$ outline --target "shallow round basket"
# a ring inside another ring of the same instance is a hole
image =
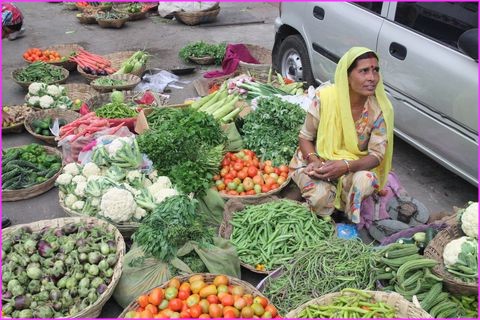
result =
[[[147,15],[147,11],[143,11],[134,13],[130,13],[127,11],[128,7],[128,4],[122,3],[114,3],[112,9],[115,12],[128,15],[129,22],[130,21],[134,21],[138,20],[145,19]]]
[[[214,64],[215,60],[215,58],[210,56],[202,57],[196,57],[191,56],[191,57],[187,58],[191,61],[196,64],[203,65],[209,65]]]
[[[54,109],[50,109],[38,111],[32,113],[27,116],[24,122],[24,125],[26,129],[32,136],[45,142],[52,145],[56,145],[55,136],[48,136],[37,134],[32,127],[32,122],[37,119],[43,119],[47,117],[51,117],[52,119],[59,118],[64,119],[68,123],[72,122],[82,116],[78,113],[73,111],[67,110],[61,110],[56,108]]]
[[[111,102],[111,93],[101,93],[85,101],[85,103],[91,111],[93,111],[110,102]],[[136,98],[141,98],[141,92],[133,91],[122,91],[123,94],[125,98],[125,101],[130,101]]]
[[[84,15],[83,13],[81,14],[76,16],[76,17],[82,25],[83,24],[95,24],[97,23],[96,18],[95,16]]]
[[[272,56],[272,51],[266,48],[256,45],[249,44],[245,44],[250,53],[255,59],[259,61],[259,64],[248,63],[241,61],[239,62],[238,71],[241,73],[249,73],[256,78],[260,80],[267,80],[269,72],[272,67],[272,61],[271,54]]]
[[[438,263],[432,270],[433,273],[442,278],[445,286],[448,291],[454,294],[461,295],[478,295],[478,283],[470,283],[464,282],[447,271],[444,264],[443,257],[443,252],[446,244],[455,239],[465,236],[459,224],[455,224],[439,232],[424,250],[424,257],[436,260]]]
[[[62,67],[58,66],[50,65],[51,68],[55,68],[60,69],[61,73],[62,73],[63,77],[62,79],[46,83],[48,85],[65,83],[67,79],[69,76],[69,71]],[[23,82],[25,81],[20,81],[16,79],[19,72],[26,68],[20,68],[15,70],[14,70],[11,75],[14,82],[21,86],[22,88],[27,89],[28,89],[29,85],[35,81]]]
[[[237,199],[241,201],[244,200],[252,200],[265,198],[280,193],[282,189],[283,189],[288,185],[291,180],[291,176],[289,175],[285,182],[276,189],[264,193],[260,193],[255,195],[249,195],[241,196],[231,195],[220,193],[220,195],[222,198],[227,200],[232,199]]]
[[[135,21],[145,19],[147,16],[147,11],[143,11],[145,12],[128,13],[129,22],[130,21]]]
[[[179,21],[187,25],[191,26],[215,21],[220,11],[220,7],[219,7],[206,11],[179,11],[174,13],[175,18]]]
[[[250,294],[254,297],[258,296],[263,298],[267,298],[264,295],[249,283],[234,277],[227,276],[230,285],[243,287],[245,290],[245,294]],[[201,273],[197,273],[193,274],[190,274],[178,276],[175,277],[182,283],[188,281],[189,278],[196,275],[203,275],[205,284],[212,284],[215,278],[219,274]],[[118,318],[125,318],[125,316],[129,311],[137,309],[139,305],[136,299],[128,305],[123,311]],[[157,287],[163,289],[167,288],[170,280]],[[151,289],[142,294],[147,294],[155,288],[151,288]]]
[[[138,76],[130,74],[120,74],[118,75],[113,75],[102,77],[100,78],[106,78],[114,80],[121,80],[125,82],[125,84],[121,85],[108,86],[95,84],[95,81],[99,79],[97,79],[91,82],[91,87],[100,92],[109,92],[115,90],[120,91],[124,91],[132,89],[139,83],[141,82],[141,80]]]
[[[230,223],[235,213],[244,209],[248,205],[258,205],[279,200],[279,198],[275,196],[269,196],[271,197],[266,197],[252,201],[253,199],[242,202],[242,206],[235,207],[232,211],[225,209],[223,215],[223,219],[219,227],[218,234],[220,237],[229,240],[231,235],[233,231],[233,227]],[[252,272],[260,274],[269,275],[278,269],[268,270],[263,271],[261,270],[257,270],[254,266],[244,263],[240,258],[240,265]],[[302,205],[306,205],[292,200],[288,200]],[[230,207],[228,201],[224,208]],[[333,223],[333,227],[336,234],[336,229]]]
[[[121,234],[125,239],[128,239],[133,235],[140,225],[140,223],[136,222],[117,223],[109,222],[109,224],[113,225]],[[83,218],[90,217],[86,215],[75,211],[67,207],[64,203],[64,202],[63,198],[59,195],[59,203],[61,207],[66,214],[67,215],[71,217],[85,217]],[[108,222],[100,217],[97,218],[99,219]]]
[[[69,10],[78,10],[76,3],[77,2],[63,2],[63,5],[64,9]]]
[[[126,249],[124,239],[118,230],[112,225],[102,220],[91,217],[68,217],[66,218],[62,218],[38,221],[28,224],[16,225],[2,230],[2,241],[5,241],[14,232],[18,229],[24,227],[29,227],[34,232],[38,232],[45,228],[59,228],[71,223],[77,224],[82,222],[88,225],[100,226],[109,233],[113,233],[115,237],[117,262],[114,268],[112,278],[105,291],[98,298],[95,303],[68,318],[95,318],[99,316],[103,307],[112,295],[114,290],[120,279],[123,268],[123,262]]]
[[[365,292],[371,294],[376,301],[382,302],[394,307],[396,314],[396,318],[432,318],[432,316],[422,309],[416,306],[404,298],[400,294],[393,292],[387,292],[362,290]],[[308,302],[289,312],[285,317],[288,318],[298,318],[301,311],[303,311],[308,305],[327,305],[332,303],[335,298],[344,295],[353,295],[353,293],[347,292],[342,293],[340,292],[336,292],[321,296]]]
[[[107,5],[92,6],[90,5],[86,7],[76,5],[77,9],[83,12],[86,9],[94,9],[100,11],[107,11],[111,9],[112,7],[113,6],[109,4]]]
[[[23,189],[9,190],[2,190],[2,202],[6,202],[23,200],[32,198],[36,196],[44,193],[48,191],[54,187],[55,181],[62,171],[62,166],[57,173],[45,182],[38,184],[28,188]],[[55,148],[43,146],[46,150],[47,154],[52,155],[60,156],[61,162],[63,158],[61,152]]]
[[[116,19],[108,19],[96,18],[96,21],[100,27],[105,28],[114,28],[118,29],[123,27],[128,20],[128,15],[127,17]]]
[[[24,127],[24,117],[23,117],[19,119],[17,123],[11,126],[7,127],[2,127],[2,134],[11,133],[19,133],[23,131]],[[27,109],[26,113],[30,113],[34,111],[29,107],[25,105],[13,105],[11,106],[5,106],[3,107],[14,108],[12,109],[19,108],[23,108]]]
[[[137,52],[135,51],[119,51],[121,52],[116,52],[103,56],[111,62],[113,68],[117,70],[120,69],[121,65],[127,60],[134,54]],[[146,69],[146,64],[142,66],[142,68],[137,71],[129,73],[140,77]]]
[[[71,100],[73,101],[77,100],[77,99],[82,101],[83,102],[99,94],[98,93],[98,92],[89,85],[88,84],[78,83],[69,83],[62,86],[64,87],[66,92],[66,96]]]
[[[45,49],[48,50],[54,50],[58,52],[62,57],[69,57],[72,53],[76,52],[81,49],[85,49],[83,47],[77,44],[73,43],[74,44],[63,44],[52,46]],[[58,62],[60,63],[55,63],[53,64],[61,66],[64,68],[70,71],[75,70],[77,64],[76,62],[67,60],[68,61]]]

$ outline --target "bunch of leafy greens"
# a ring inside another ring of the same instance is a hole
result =
[[[226,43],[216,44],[210,44],[203,41],[197,41],[199,42],[189,43],[179,51],[179,56],[183,61],[188,62],[190,57],[198,57],[196,58],[206,57],[210,56],[215,58],[215,65],[221,65],[225,54],[226,48]]]
[[[133,236],[133,241],[143,249],[146,255],[150,255],[164,262],[168,262],[176,256],[178,249],[182,247],[187,241],[194,240],[200,243],[213,244],[213,234],[207,231],[208,229],[202,215],[198,211],[198,201],[185,195],[176,195],[168,198],[162,202],[143,220],[138,229]]]
[[[188,108],[180,109],[165,108],[154,110],[147,118],[150,129],[136,138],[141,152],[146,154],[153,163],[159,174],[170,177],[177,188],[184,193],[196,192],[200,194],[211,186],[213,175],[217,174],[219,165],[222,159],[224,146],[226,138],[219,125],[211,115]]]
[[[246,115],[242,129],[245,147],[257,153],[263,161],[267,160],[271,160],[275,166],[289,163],[295,151],[298,144],[298,136],[300,128],[304,121],[306,113],[299,105],[283,101],[278,97],[267,97],[259,98],[257,110]]]

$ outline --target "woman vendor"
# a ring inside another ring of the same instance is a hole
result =
[[[393,138],[393,108],[386,95],[379,69],[378,57],[372,50],[360,47],[353,47],[340,59],[335,72],[334,84],[323,85],[316,90],[316,96],[308,111],[307,117],[299,135],[299,147],[290,164],[293,173],[292,178],[301,190],[302,195],[318,215],[331,215],[335,208],[346,213],[349,219],[354,223],[360,223],[360,208],[362,200],[373,193],[382,189],[386,182],[392,160]]]

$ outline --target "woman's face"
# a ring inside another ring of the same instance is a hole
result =
[[[376,58],[369,58],[363,59],[357,61],[356,67],[352,70],[348,77],[349,82],[350,90],[359,95],[364,96],[370,96],[374,95],[376,87],[378,83],[379,79],[379,69],[378,62]]]

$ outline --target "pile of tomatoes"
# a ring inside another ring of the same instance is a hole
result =
[[[58,62],[62,60],[62,58],[60,54],[56,51],[52,50],[46,50],[42,51],[41,49],[37,48],[30,48],[23,54],[23,58],[28,61],[31,62],[41,61],[46,62]]]
[[[287,180],[289,172],[288,166],[282,165],[275,168],[270,160],[263,162],[259,161],[254,151],[245,149],[239,152],[235,153],[228,152],[224,157],[221,164],[222,168],[219,175],[213,177],[216,188],[220,193],[231,195],[254,195],[271,191],[277,189]]]
[[[182,283],[176,278],[170,280],[166,289],[158,288],[153,289],[149,294],[138,297],[137,302],[139,306],[137,308],[126,313],[125,318],[241,318],[279,318],[277,310],[266,298],[246,293],[244,288],[240,286],[231,285],[227,276],[223,275],[219,275],[214,278],[213,283],[206,283],[203,275],[192,275],[187,281]]]

